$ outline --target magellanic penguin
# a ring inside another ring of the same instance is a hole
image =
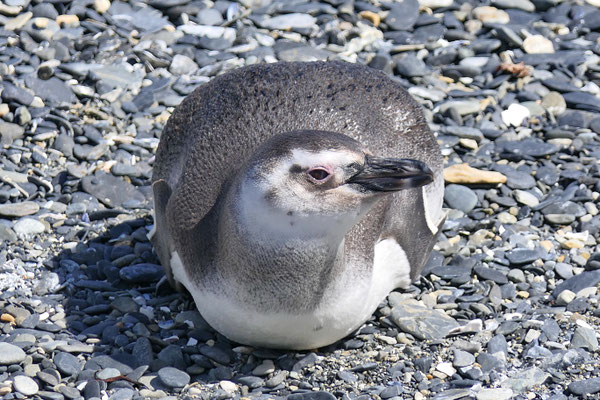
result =
[[[231,340],[248,345],[301,350],[322,347],[342,338],[363,324],[392,289],[405,287],[418,276],[433,246],[444,219],[442,209],[443,187],[441,151],[418,105],[400,85],[382,73],[360,65],[338,62],[256,64],[229,72],[196,89],[177,107],[164,128],[154,163],[153,182],[155,209],[154,245],[172,285],[189,290],[202,316],[211,326]]]

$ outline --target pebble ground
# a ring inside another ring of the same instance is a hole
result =
[[[2,0],[0,8],[0,394],[3,399],[86,400],[272,398],[307,399],[534,399],[561,400],[600,397],[599,329],[600,223],[598,200],[600,189],[600,13],[598,0],[416,0],[388,1],[150,0],[145,2],[98,0]],[[226,71],[256,62],[338,60],[368,64],[393,76],[422,104],[445,157],[447,223],[424,274],[408,291],[392,293],[362,329],[330,347],[303,352],[281,352],[233,344],[206,325],[188,297],[170,291],[146,236],[152,224],[149,180],[160,131],[176,105],[197,86]]]

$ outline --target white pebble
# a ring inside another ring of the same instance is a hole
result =
[[[448,376],[452,376],[453,375],[457,372],[450,362],[445,362],[437,365],[436,368],[438,371],[443,373]]]
[[[23,375],[19,375],[14,378],[13,385],[16,391],[24,395],[29,396],[35,395],[39,391],[39,387],[37,383],[31,378],[27,376]]]
[[[559,305],[566,305],[568,304],[576,298],[576,294],[573,292],[569,290],[564,290],[558,295],[556,303]]]
[[[553,44],[550,40],[541,35],[533,35],[526,38],[523,42],[522,48],[529,54],[537,54],[554,53],[554,49]]]
[[[530,112],[528,108],[519,104],[511,104],[508,109],[501,112],[501,116],[503,121],[506,125],[511,125],[515,127],[520,126],[526,118],[530,117]]]
[[[219,386],[226,392],[230,394],[235,392],[237,390],[238,386],[233,382],[225,380],[223,380],[219,382]]]

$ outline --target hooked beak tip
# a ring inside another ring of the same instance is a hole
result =
[[[383,158],[368,156],[365,159],[365,165],[363,169],[348,180],[348,183],[353,183],[358,184],[368,190],[376,192],[388,192],[420,187],[431,183],[434,179],[434,175],[431,169],[422,161],[411,159]]]

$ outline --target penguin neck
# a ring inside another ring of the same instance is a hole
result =
[[[299,240],[313,242],[312,245],[320,244],[330,247],[335,253],[343,243],[344,235],[357,223],[346,215],[330,215],[304,214],[289,210],[283,210],[273,205],[257,187],[250,181],[241,181],[234,190],[234,196],[230,196],[230,208],[233,212],[233,217],[238,225],[257,238],[263,239],[277,246],[281,241],[286,242]]]
[[[237,282],[242,290],[247,290],[252,281],[258,282],[264,293],[269,288],[280,288],[283,275],[294,286],[286,291],[276,290],[268,293],[271,298],[286,295],[278,300],[282,308],[307,310],[319,303],[330,281],[329,277],[342,275],[345,269],[344,250],[344,237],[348,230],[343,226],[332,227],[335,223],[318,218],[294,218],[269,206],[257,193],[255,189],[234,184],[228,190],[218,222],[219,247],[216,266],[222,279],[228,280],[229,284]],[[304,299],[301,304],[291,304],[292,299]],[[292,291],[298,291],[297,296],[289,296]],[[254,295],[246,300],[251,302],[256,300]]]

